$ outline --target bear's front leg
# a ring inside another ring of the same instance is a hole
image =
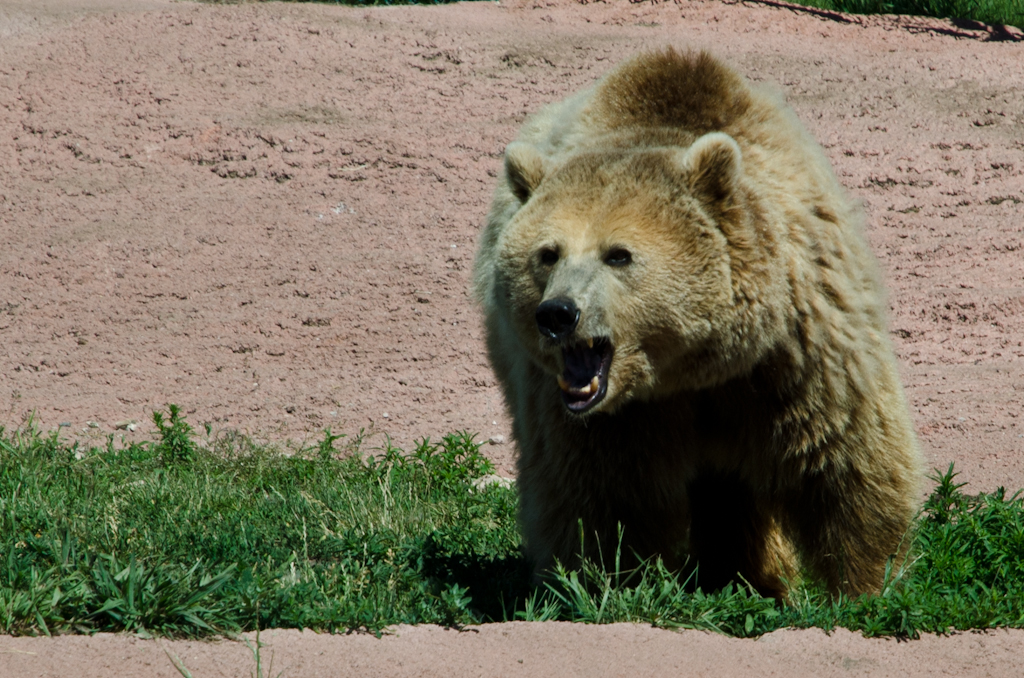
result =
[[[682,550],[687,523],[683,511],[657,512],[645,506],[625,508],[600,501],[579,505],[562,504],[559,511],[539,511],[537,505],[528,499],[521,502],[520,518],[527,553],[534,567],[535,581],[540,582],[558,563],[570,570],[579,569],[585,559],[607,571],[627,574],[646,560],[660,557],[671,571],[678,569],[683,565]]]
[[[782,536],[773,505],[756,497],[751,487],[735,473],[709,472],[697,476],[689,486],[691,521],[689,540],[690,566],[697,565],[696,585],[706,592],[714,591],[733,581],[748,583],[763,596],[783,599],[796,570],[793,554],[790,546]]]
[[[790,529],[801,553],[803,566],[834,594],[841,592],[854,596],[863,593],[877,593],[884,583],[886,566],[890,558],[894,558],[894,566],[900,565],[909,545],[908,530],[914,514],[917,491],[915,470],[909,462],[907,467],[858,469],[852,465],[837,465],[803,478],[800,489],[789,505]]]

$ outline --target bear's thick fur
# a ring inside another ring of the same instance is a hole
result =
[[[581,555],[613,563],[622,525],[622,557],[660,555],[672,569],[697,566],[697,584],[708,591],[741,576],[766,595],[782,597],[799,567],[837,593],[877,592],[889,557],[899,552],[919,498],[919,454],[886,329],[883,289],[862,233],[862,216],[843,192],[821,151],[780,98],[755,87],[706,53],[666,50],[636,56],[586,90],[531,117],[506,151],[504,171],[475,262],[475,292],[485,312],[489,355],[511,412],[519,454],[520,519],[527,551],[540,575],[555,563],[578,566]]]

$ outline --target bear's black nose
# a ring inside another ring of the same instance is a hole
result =
[[[576,327],[580,316],[580,310],[571,299],[557,298],[540,303],[536,311],[536,319],[539,330],[546,337],[557,340],[563,340],[572,334]]]

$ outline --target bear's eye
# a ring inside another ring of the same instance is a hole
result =
[[[605,263],[611,266],[619,267],[629,265],[632,260],[632,256],[630,252],[623,248],[615,248],[608,252],[605,258]]]
[[[554,265],[559,260],[559,254],[557,250],[549,248],[545,248],[540,251],[540,260],[542,264],[547,266]]]

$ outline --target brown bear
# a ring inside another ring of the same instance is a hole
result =
[[[475,293],[485,313],[488,352],[513,420],[524,545],[540,576],[558,562],[574,568],[584,556],[612,565],[617,549],[625,558],[660,556],[671,569],[696,568],[696,584],[709,591],[741,577],[763,594],[782,598],[799,570],[822,582],[833,594],[879,591],[889,557],[899,555],[919,498],[920,455],[887,334],[882,285],[862,233],[862,214],[845,195],[822,152],[780,97],[751,84],[707,53],[667,49],[634,57],[585,90],[532,116],[505,152],[505,163],[475,263]]]

